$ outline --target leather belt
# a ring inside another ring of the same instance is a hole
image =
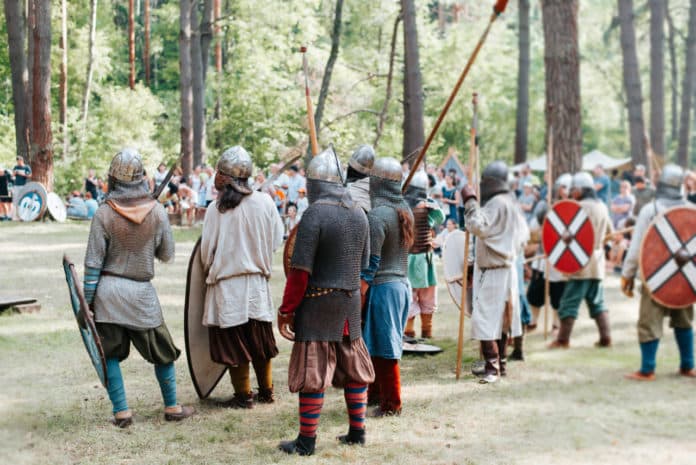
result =
[[[344,292],[348,297],[352,297],[352,291],[348,291],[343,289],[329,288],[321,288],[310,286],[305,291],[304,297],[309,298],[314,298],[324,296],[334,292]]]

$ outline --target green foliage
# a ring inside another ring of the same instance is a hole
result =
[[[62,192],[80,185],[89,166],[104,173],[111,155],[123,145],[136,145],[143,153],[151,170],[159,161],[173,159],[179,150],[179,1],[159,0],[151,11],[152,84],[149,89],[140,83],[134,92],[128,89],[127,4],[117,0],[99,1],[94,72],[87,125],[81,119],[88,58],[89,1],[68,1],[69,58],[68,93],[68,153],[62,154],[62,138],[58,122],[58,91],[60,7],[53,5],[53,117],[57,190]],[[324,68],[329,55],[335,0],[265,0],[261,8],[258,0],[232,0],[223,3],[220,38],[224,52],[224,71],[219,76],[213,68],[214,48],[210,50],[211,63],[207,75],[208,163],[213,163],[224,148],[238,143],[247,147],[260,168],[280,159],[291,148],[307,142],[307,127],[300,45],[308,45],[309,78],[313,102],[317,104]],[[379,115],[385,102],[391,35],[399,9],[398,2],[345,1],[341,42],[319,135],[320,145],[334,144],[340,156],[346,160],[356,145],[374,142]],[[482,162],[512,159],[515,129],[517,70],[517,4],[511,1],[507,13],[499,18],[428,153],[428,162],[439,162],[452,147],[466,159],[468,152],[472,92],[479,92],[479,127]],[[612,156],[628,156],[627,118],[624,104],[620,47],[615,2],[588,0],[580,2],[581,83],[584,151],[599,148]],[[416,1],[425,109],[425,131],[429,132],[489,19],[491,2],[466,2],[468,9],[456,23],[450,11],[453,2],[445,1],[446,23],[442,31],[437,24],[437,1]],[[545,116],[544,41],[540,4],[532,2],[530,23],[531,49],[529,135],[528,157],[533,158],[545,151]],[[402,140],[403,29],[399,28],[392,93],[377,154],[400,157]],[[11,164],[14,154],[14,136],[8,47],[0,47],[0,163]],[[647,122],[649,106],[649,11],[636,3],[636,27]],[[669,5],[678,30],[677,51],[681,85],[688,0],[672,0]],[[142,83],[143,16],[136,12],[136,79]],[[666,75],[666,112],[669,116],[669,71]],[[6,38],[6,24],[0,11],[0,37]],[[219,99],[219,117],[214,109]]]

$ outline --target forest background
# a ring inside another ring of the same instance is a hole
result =
[[[308,45],[310,87],[315,105],[332,48],[338,46],[319,133],[320,147],[333,143],[344,161],[359,143],[376,143],[378,155],[401,157],[404,150],[403,116],[404,34],[393,34],[403,1],[245,0],[221,0],[207,71],[204,99],[206,127],[202,158],[211,165],[226,147],[239,144],[247,148],[260,169],[285,157],[289,151],[306,143],[307,125],[300,45]],[[180,5],[186,0],[134,0],[134,87],[129,86],[128,0],[66,0],[67,106],[64,125],[59,122],[62,0],[53,0],[51,15],[51,101],[55,190],[61,193],[80,186],[88,167],[104,173],[112,156],[123,146],[134,145],[144,154],[150,171],[161,161],[174,161],[181,152]],[[479,93],[479,132],[482,163],[498,159],[513,161],[518,100],[519,4],[529,4],[529,105],[526,156],[532,159],[544,153],[546,144],[545,51],[542,7],[539,2],[512,1],[489,38],[427,155],[429,163],[437,163],[450,151],[468,155],[472,92]],[[615,157],[630,157],[629,122],[623,78],[623,59],[617,2],[602,0],[580,0],[577,19],[579,35],[582,141],[583,154],[595,148]],[[492,1],[415,1],[425,132],[429,131],[489,19]],[[665,0],[667,25],[663,44],[664,68],[665,159],[675,158],[683,78],[689,76],[686,65],[690,0]],[[9,50],[5,45],[0,48],[0,166],[12,168],[16,152]],[[639,74],[643,85],[642,109],[649,127],[650,102],[650,0],[633,1]],[[97,5],[91,83],[87,91],[91,5]],[[691,119],[689,164],[696,162],[696,115]],[[149,53],[144,57],[146,2],[150,10]],[[395,63],[390,99],[387,90],[393,38]],[[7,18],[0,12],[0,37],[7,41]],[[339,33],[336,37],[336,5],[342,6]],[[221,66],[216,68],[214,48],[219,43]],[[89,99],[87,118],[84,109],[85,93]],[[200,31],[194,20],[193,40]],[[204,1],[195,12],[201,18]],[[379,131],[380,115],[384,115],[383,129]]]

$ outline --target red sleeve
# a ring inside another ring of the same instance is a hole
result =
[[[307,271],[291,268],[287,278],[282,303],[279,309],[279,312],[284,314],[293,313],[300,304],[304,296],[308,284],[309,274]]]

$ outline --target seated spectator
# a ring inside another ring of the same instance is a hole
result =
[[[523,190],[522,194],[518,200],[527,223],[531,221],[534,216],[534,207],[536,203],[537,199],[536,195],[534,194],[532,182],[526,180],[523,185]]]
[[[84,201],[87,211],[87,218],[92,219],[97,210],[99,206],[98,202],[93,198],[91,192],[85,192],[85,201]]]
[[[627,232],[614,234],[608,245],[607,260],[607,271],[613,271],[617,273],[621,272],[623,262],[631,240],[631,231]],[[635,219],[630,217],[625,220],[624,227],[627,228],[635,225]]]
[[[84,220],[89,219],[88,212],[84,199],[79,191],[73,191],[70,196],[66,205],[67,209],[67,214],[68,218]]]
[[[168,213],[180,213],[179,205],[178,190],[178,186],[171,182],[170,181],[167,188],[164,189],[158,200],[165,208]]]
[[[192,226],[195,216],[196,207],[198,200],[198,195],[191,185],[191,178],[182,177],[178,186],[178,193],[180,210],[182,214],[182,225]]]
[[[612,222],[615,229],[622,228],[627,218],[632,215],[636,201],[635,197],[631,193],[631,184],[627,181],[622,181],[619,188],[620,190],[619,194],[615,196],[611,202],[610,211]]]

